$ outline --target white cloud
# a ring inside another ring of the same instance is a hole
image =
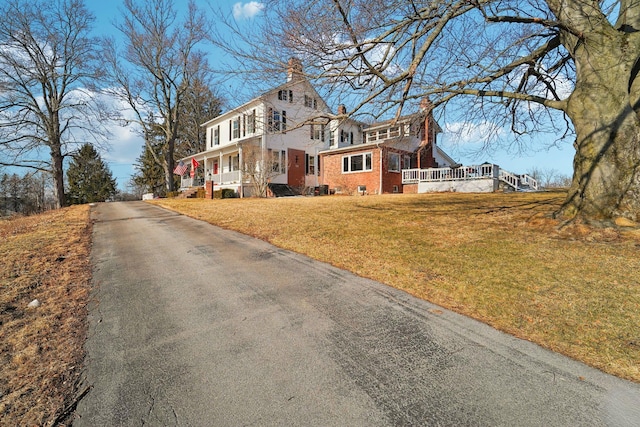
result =
[[[494,123],[484,121],[479,123],[461,122],[447,123],[445,126],[444,133],[448,135],[449,139],[457,141],[459,143],[485,143],[500,137],[500,136],[504,134],[504,129]]]
[[[245,19],[250,19],[254,17],[264,9],[264,4],[256,1],[251,1],[244,4],[240,2],[233,4],[233,15],[236,20]]]

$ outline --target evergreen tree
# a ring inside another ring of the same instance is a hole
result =
[[[151,142],[144,145],[142,154],[137,159],[134,167],[138,172],[132,176],[132,180],[135,185],[144,189],[144,192],[151,193],[161,196],[166,195],[165,178],[164,171],[162,165],[157,161],[163,157],[161,151],[162,145]],[[150,147],[156,150],[155,157]]]
[[[74,155],[67,172],[68,188],[68,200],[69,204],[79,204],[103,201],[115,195],[117,191],[116,186],[116,182],[107,166],[92,145],[87,143],[82,146],[77,154]]]

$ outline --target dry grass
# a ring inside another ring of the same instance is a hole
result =
[[[223,227],[239,231],[401,289],[419,297],[481,320],[497,328],[587,363],[617,376],[640,382],[640,230],[595,229],[579,224],[562,227],[547,215],[559,207],[566,194],[556,193],[390,195],[366,197],[318,197],[314,198],[197,200],[163,199],[154,203]]]
[[[68,422],[63,415],[73,399],[83,357],[82,347],[86,336],[86,308],[91,270],[89,265],[90,237],[89,207],[85,205],[48,212],[40,215],[0,220],[0,337],[0,424],[10,426],[34,426],[58,424]],[[37,298],[42,304],[37,308],[28,308],[28,303]]]

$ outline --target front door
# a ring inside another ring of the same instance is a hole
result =
[[[305,184],[305,152],[302,150],[298,150],[290,148],[289,147],[288,152],[287,184],[293,187],[304,188]]]

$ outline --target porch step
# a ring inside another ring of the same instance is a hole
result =
[[[267,185],[275,197],[285,197],[298,196],[302,194],[299,191],[292,187],[286,184],[275,184],[271,183]]]
[[[180,193],[180,195],[176,197],[178,198],[196,198],[198,190],[197,188],[189,188]]]

